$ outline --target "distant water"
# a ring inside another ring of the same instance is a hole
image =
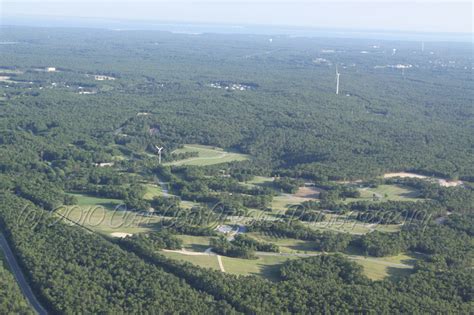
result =
[[[46,27],[80,27],[110,29],[119,31],[130,30],[154,30],[167,31],[175,33],[193,34],[197,35],[205,33],[226,34],[246,34],[269,35],[284,35],[298,37],[316,37],[339,38],[393,40],[424,41],[432,41],[473,42],[473,33],[437,33],[390,31],[359,30],[341,29],[324,29],[304,27],[278,26],[239,25],[219,24],[190,23],[142,21],[107,19],[78,18],[42,17],[2,17],[1,25],[37,26]]]

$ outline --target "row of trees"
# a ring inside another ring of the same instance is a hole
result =
[[[255,251],[272,252],[279,252],[279,247],[272,243],[267,243],[256,240],[243,234],[238,234],[234,239],[230,241],[225,237],[221,235],[216,238],[212,238],[210,242],[210,246],[212,247],[213,251],[219,254],[232,257],[236,257],[248,259],[256,259]]]

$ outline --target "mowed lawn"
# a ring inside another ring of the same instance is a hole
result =
[[[366,257],[354,249],[343,255],[363,267],[364,274],[372,280],[379,280],[387,278],[397,279],[411,273],[414,263],[419,257],[414,254],[401,254],[396,256],[384,257]],[[279,279],[279,267],[288,260],[299,259],[304,259],[296,256],[269,256],[257,254],[258,258],[254,260],[236,258],[221,256],[225,272],[238,275],[256,275],[274,281]],[[281,253],[292,254],[299,253],[320,254],[322,253],[316,250],[314,242],[298,240],[289,238],[279,238],[272,236],[265,235],[255,232],[246,234],[260,241],[273,243],[279,245]],[[220,270],[216,256],[212,255],[188,255],[179,253],[167,252],[162,252],[162,254],[170,258],[189,262],[202,267]],[[210,237],[182,235],[176,236],[183,240],[183,246],[187,251],[204,252],[209,246]]]
[[[351,255],[347,257],[363,267],[364,273],[367,277],[373,280],[381,280],[386,278],[397,279],[408,275],[413,272],[413,265],[416,260],[416,256],[408,254],[402,254],[395,256],[377,258]]]
[[[77,205],[80,206],[102,206],[105,208],[112,210],[116,207],[124,203],[123,202],[123,201],[119,199],[105,198],[92,196],[84,194],[74,193],[69,194],[76,197],[78,202]]]
[[[176,235],[176,237],[177,237],[183,241],[183,246],[186,250],[190,251],[203,252],[210,247],[210,241],[211,237],[207,236],[202,236],[180,235]]]
[[[210,268],[214,270],[220,270],[219,265],[217,260],[217,256],[213,255],[199,255],[201,256],[193,255],[194,256],[181,254],[180,253],[168,252],[161,251],[160,254],[172,259],[184,261],[189,262],[195,265],[205,268]]]
[[[146,216],[137,212],[122,210],[118,207],[124,203],[118,199],[103,198],[81,194],[73,194],[78,200],[78,204],[73,206],[64,206],[58,210],[58,214],[77,224],[81,225],[97,232],[109,235],[113,233],[128,233],[132,234],[152,231],[156,229],[156,224],[160,221],[159,217]]]
[[[189,165],[202,166],[211,165],[235,161],[241,161],[249,159],[249,155],[233,152],[226,151],[221,148],[216,147],[193,144],[188,144],[181,148],[172,152],[175,153],[198,152],[198,157],[193,157],[186,159],[165,163],[168,165]]]
[[[163,194],[163,192],[161,186],[156,184],[145,184],[146,190],[146,192],[143,198],[150,201],[153,200],[154,197],[162,196]]]
[[[345,201],[353,201],[368,200],[372,201],[375,195],[377,200],[382,201],[420,201],[425,199],[418,198],[419,194],[417,190],[407,187],[399,185],[380,185],[375,188],[363,188],[359,189],[361,196],[360,198],[349,198]]]
[[[289,260],[299,259],[295,257],[271,256],[258,256],[258,259],[244,259],[228,257],[222,256],[222,260],[225,272],[238,275],[255,275],[260,276],[269,280],[279,280],[279,270],[282,264]]]
[[[267,243],[272,243],[278,245],[281,253],[320,253],[315,248],[314,242],[289,238],[279,237],[276,235],[266,235],[262,233],[258,232],[245,233],[245,234],[259,241]]]

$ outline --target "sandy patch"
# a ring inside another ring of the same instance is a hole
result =
[[[109,234],[114,237],[123,238],[128,237],[126,236],[131,236],[134,234],[128,233],[119,232],[116,232]]]
[[[391,178],[396,177],[407,178],[411,178],[428,179],[439,184],[440,185],[444,187],[453,187],[458,186],[463,184],[463,182],[458,180],[452,180],[454,181],[439,178],[431,177],[426,176],[413,173],[403,172],[400,172],[396,173],[388,173],[384,174],[383,178]]]
[[[399,172],[397,173],[387,173],[382,176],[385,178],[391,178],[395,177],[408,178],[419,178],[424,179],[428,177],[426,176],[413,173],[403,172]]]
[[[458,180],[454,181],[451,181],[443,179],[439,179],[437,180],[440,185],[444,187],[453,187],[458,186],[463,184],[463,182]]]
[[[296,193],[295,192],[294,196],[304,198],[308,198],[315,199],[319,197],[320,191],[314,187],[300,187]]]

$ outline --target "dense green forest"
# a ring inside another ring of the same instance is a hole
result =
[[[125,252],[116,246],[98,236],[91,235],[76,227],[70,227],[63,224],[55,224],[56,220],[43,210],[37,209],[31,204],[8,194],[2,194],[1,227],[8,231],[9,238],[29,275],[31,281],[44,303],[51,311],[62,313],[84,312],[89,313],[111,312],[116,313],[161,313],[171,309],[179,313],[206,312],[215,313],[219,310],[231,309],[224,303],[218,303],[210,296],[195,290],[178,278],[165,272],[161,268],[152,266],[130,253]],[[22,209],[27,209],[29,216],[24,215],[25,220],[18,219]]]
[[[0,313],[6,314],[10,313],[21,314],[34,314],[33,310],[32,310],[23,296],[21,291],[14,277],[7,268],[6,264],[3,260],[3,253],[0,252]]]
[[[11,27],[0,27],[0,230],[6,235],[37,298],[48,311],[55,314],[88,313],[120,314],[167,313],[251,314],[294,313],[469,313],[473,303],[474,119],[472,72],[472,44],[431,42],[423,53],[416,42],[333,39],[276,36],[272,42],[262,35],[175,34],[164,32]],[[239,263],[264,264],[264,258],[292,257],[272,266],[273,278],[232,274],[165,256],[166,250],[177,254],[193,250],[197,259],[239,259]],[[105,216],[135,215],[148,223],[129,229],[116,229],[123,238],[112,238],[114,229],[87,226],[61,214],[84,210],[87,205],[102,209]],[[417,256],[404,276],[371,280],[350,256],[356,254],[370,262],[407,253]],[[9,272],[0,264],[0,313],[32,313]],[[355,224],[351,230],[323,226],[335,218]],[[383,177],[388,172],[415,172],[415,178]],[[335,64],[341,72],[341,94],[335,95]],[[306,247],[297,253],[291,248],[302,242]],[[157,158],[157,147],[163,147],[161,164]]]
[[[371,43],[361,40],[326,42],[320,39],[281,38],[270,45],[263,36],[175,35],[159,32],[129,32],[35,29],[3,27],[2,38],[17,43],[1,47],[3,69],[21,71],[8,74],[16,83],[0,83],[2,95],[2,144],[35,142],[21,155],[36,160],[39,155],[53,167],[68,168],[56,164],[68,161],[68,165],[89,161],[104,162],[113,154],[112,144],[120,144],[133,151],[149,150],[152,143],[165,145],[164,155],[169,156],[173,148],[183,143],[201,143],[236,149],[252,155],[259,166],[320,179],[366,178],[387,171],[414,170],[431,175],[468,179],[473,177],[472,138],[473,96],[471,70],[471,47],[467,44],[433,44],[436,55],[416,53],[417,43],[401,42],[386,42],[382,49],[366,54],[359,53]],[[257,88],[243,91],[215,89],[208,85],[213,82],[226,80],[239,83],[252,82]],[[343,66],[342,95],[334,96],[334,63]],[[373,67],[399,64],[413,64],[403,77],[398,69]],[[95,74],[111,75],[115,80],[99,81],[92,79]],[[54,65],[59,71],[51,73],[34,70]],[[399,53],[393,57],[388,51],[391,46],[398,46]],[[318,57],[327,60],[322,64],[314,62]],[[94,94],[79,94],[83,90]],[[335,53],[322,53],[333,49]]]

